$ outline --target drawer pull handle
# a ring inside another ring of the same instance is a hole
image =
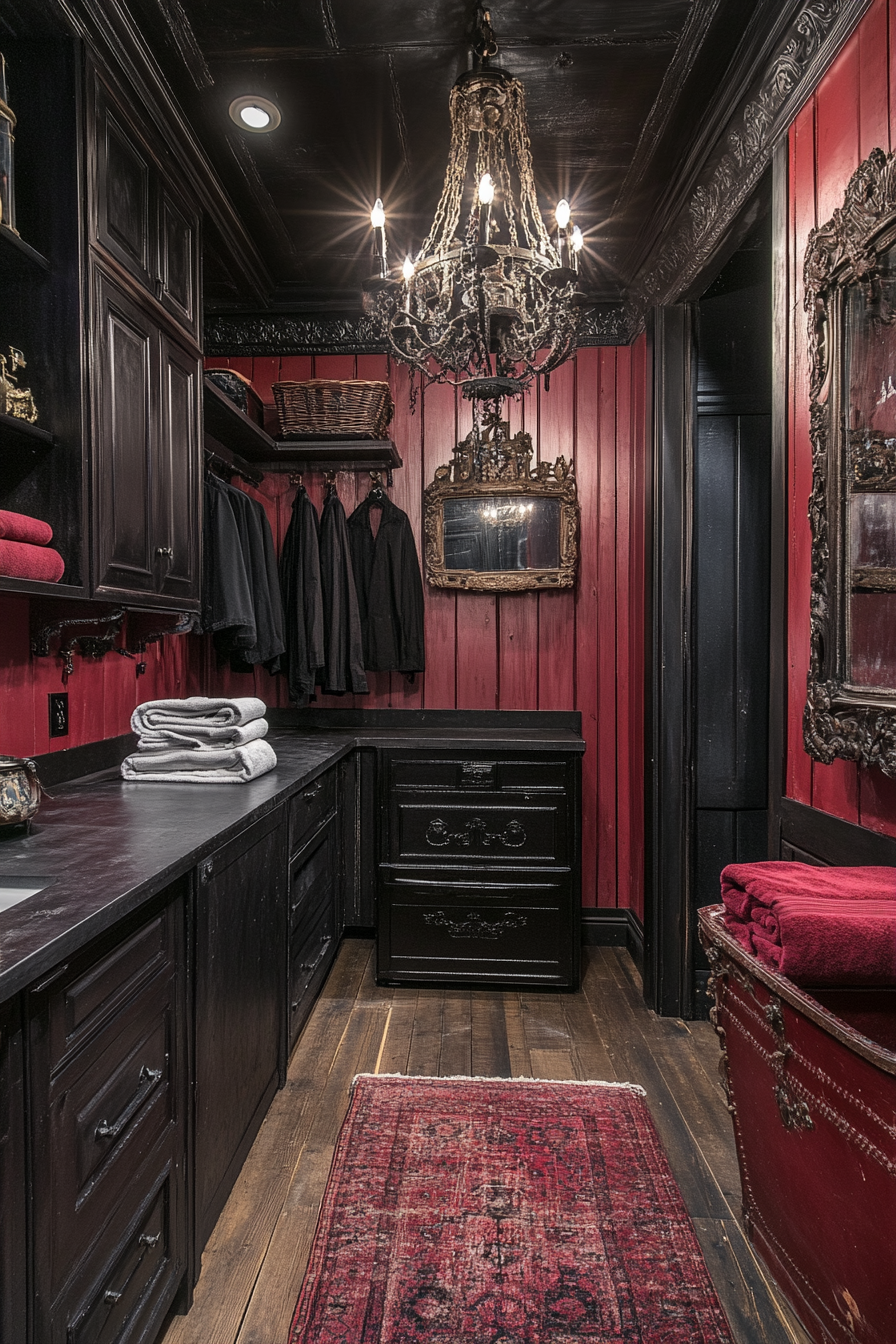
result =
[[[145,1065],[140,1070],[138,1087],[134,1095],[119,1117],[112,1123],[105,1121],[99,1124],[95,1133],[96,1139],[117,1138],[129,1123],[162,1078],[162,1070],[154,1070]]]
[[[435,818],[430,822],[425,835],[426,843],[432,847],[444,847],[452,845],[464,848],[494,848],[498,846],[515,849],[522,847],[527,842],[527,834],[520,822],[512,818],[501,832],[489,832],[486,824],[481,817],[472,817],[460,831],[453,832],[442,818]]]
[[[322,787],[322,782],[318,782],[302,792],[302,797],[307,802],[311,802],[321,791]]]
[[[104,1303],[113,1304],[119,1301],[123,1295],[122,1292],[118,1292],[113,1290],[105,1290],[103,1297]]]
[[[329,937],[323,944],[318,955],[312,963],[304,963],[300,968],[301,971],[313,972],[321,963],[328,949],[330,942]]]
[[[150,1248],[155,1247],[160,1241],[162,1236],[161,1232],[153,1235],[145,1234],[141,1235],[138,1240],[138,1244]]]

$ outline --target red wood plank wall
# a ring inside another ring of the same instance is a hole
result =
[[[462,709],[580,709],[587,748],[583,767],[584,905],[629,906],[643,914],[643,763],[644,540],[646,344],[643,337],[632,347],[586,349],[552,375],[550,391],[534,390],[508,408],[512,426],[532,433],[537,458],[574,457],[581,505],[581,570],[575,591],[501,595],[454,593],[425,587],[426,673],[412,684],[399,674],[368,674],[369,696],[320,697],[320,706]],[[390,378],[397,411],[391,432],[405,465],[395,473],[391,498],[410,515],[420,545],[422,491],[470,427],[468,406],[450,387],[428,387],[414,415],[408,410],[407,373],[382,357],[319,356],[215,361],[248,375],[266,402],[272,403],[270,384],[278,378]],[[253,494],[265,504],[278,546],[287,527],[294,493],[285,476],[272,476]],[[248,678],[217,671],[207,646],[200,681],[208,689],[247,693]],[[348,514],[370,487],[365,473],[339,472],[336,486]],[[258,694],[272,703],[287,705],[284,683],[260,670],[254,673]],[[323,478],[310,474],[304,483],[319,508],[323,501]]]
[[[586,349],[554,374],[549,392],[535,391],[509,409],[513,425],[531,432],[539,458],[574,457],[581,501],[581,570],[575,591],[508,595],[460,594],[426,588],[427,672],[412,684],[398,674],[369,674],[371,693],[365,697],[321,698],[321,706],[486,709],[581,709],[587,749],[583,765],[584,905],[628,906],[643,914],[643,786],[644,534],[646,346],[643,337],[633,347]],[[287,705],[283,681],[259,669],[250,677],[217,668],[210,640],[173,636],[148,649],[146,675],[137,679],[133,661],[109,655],[99,662],[77,658],[69,684],[71,734],[49,741],[46,694],[63,688],[59,660],[30,658],[27,598],[1,595],[0,612],[0,751],[27,756],[86,743],[127,732],[133,706],[146,699],[202,693],[258,694],[270,704]],[[391,378],[397,413],[391,430],[406,466],[395,472],[392,498],[410,515],[419,543],[422,491],[469,427],[469,409],[450,387],[429,387],[413,416],[408,407],[406,373],[379,356],[225,360],[250,376],[266,402],[273,402],[269,386],[278,378],[338,377]],[[294,491],[287,475],[269,475],[253,494],[266,508],[278,548],[288,523]],[[343,472],[336,481],[348,513],[370,488],[367,475]],[[305,485],[320,508],[325,484],[320,476],[308,476]]]
[[[807,508],[811,482],[806,317],[803,308],[802,265],[809,230],[827,221],[842,202],[845,186],[858,164],[877,146],[889,151],[896,142],[896,0],[875,0],[791,127],[789,145],[788,305],[789,321],[788,392],[789,401],[788,556],[789,571],[787,615],[788,667],[785,793],[791,798],[872,829],[896,835],[896,781],[887,779],[879,770],[861,768],[839,759],[828,767],[811,760],[802,747],[802,714],[805,697],[809,633],[810,539]]]

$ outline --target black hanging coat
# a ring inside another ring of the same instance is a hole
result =
[[[360,622],[343,506],[335,493],[330,493],[325,501],[320,526],[320,565],[323,601],[325,661],[320,681],[325,693],[340,694],[347,692],[366,693],[369,689],[364,673]]]
[[[355,510],[348,521],[348,528],[364,652],[364,667],[368,670],[411,673],[424,671],[423,589],[414,537],[408,516],[385,496],[382,501],[382,516],[375,538],[369,522],[373,499],[369,496]]]
[[[215,645],[220,657],[228,658],[234,649],[250,649],[255,645],[257,637],[254,605],[237,523],[228,487],[213,475],[205,480],[204,497],[202,610],[202,630],[213,633]]]
[[[263,506],[235,487],[224,486],[229,493],[237,523],[255,613],[256,641],[252,648],[235,650],[231,655],[231,669],[238,672],[249,672],[259,662],[272,674],[280,671],[280,656],[285,652],[283,611],[275,549],[269,522]]]
[[[325,665],[324,629],[319,548],[320,525],[315,508],[304,487],[300,485],[294,499],[291,518],[284,540],[280,561],[280,580],[284,611],[286,652],[282,661],[287,677],[290,698],[299,705],[305,705],[314,690],[318,673]]]

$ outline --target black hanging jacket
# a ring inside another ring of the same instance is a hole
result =
[[[283,612],[275,550],[270,525],[262,505],[235,487],[224,485],[230,497],[237,523],[255,613],[256,641],[252,648],[234,650],[231,654],[231,669],[238,672],[249,672],[259,662],[272,674],[280,671],[280,656],[285,652]]]
[[[286,652],[283,661],[287,678],[290,698],[300,706],[304,706],[313,692],[319,670],[325,666],[324,627],[319,549],[320,526],[316,510],[305,489],[300,485],[294,499],[291,518],[284,540],[280,561],[280,580],[284,611]]]
[[[320,527],[320,565],[323,601],[325,662],[320,680],[325,693],[342,694],[346,692],[367,693],[368,686],[364,673],[360,622],[347,533],[344,508],[335,492],[328,495],[324,505]]]
[[[347,522],[364,649],[364,666],[367,670],[412,673],[424,671],[423,589],[414,537],[408,516],[385,495],[382,500],[382,516],[375,538],[370,525],[370,513],[374,500],[369,496],[355,510]]]
[[[204,500],[202,610],[202,630],[214,633],[215,646],[220,657],[228,658],[234,649],[249,649],[255,645],[257,637],[255,611],[240,538],[240,534],[228,487],[216,477],[210,476],[205,481]]]

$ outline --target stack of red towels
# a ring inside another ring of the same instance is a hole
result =
[[[799,984],[809,986],[896,986],[896,867],[817,867],[796,862],[769,861],[728,865],[720,876],[725,925],[731,934],[760,961]]]
[[[61,555],[49,546],[53,536],[52,528],[45,521],[13,512],[0,510],[0,575],[21,579],[57,582],[61,579],[65,569],[65,563]]]

